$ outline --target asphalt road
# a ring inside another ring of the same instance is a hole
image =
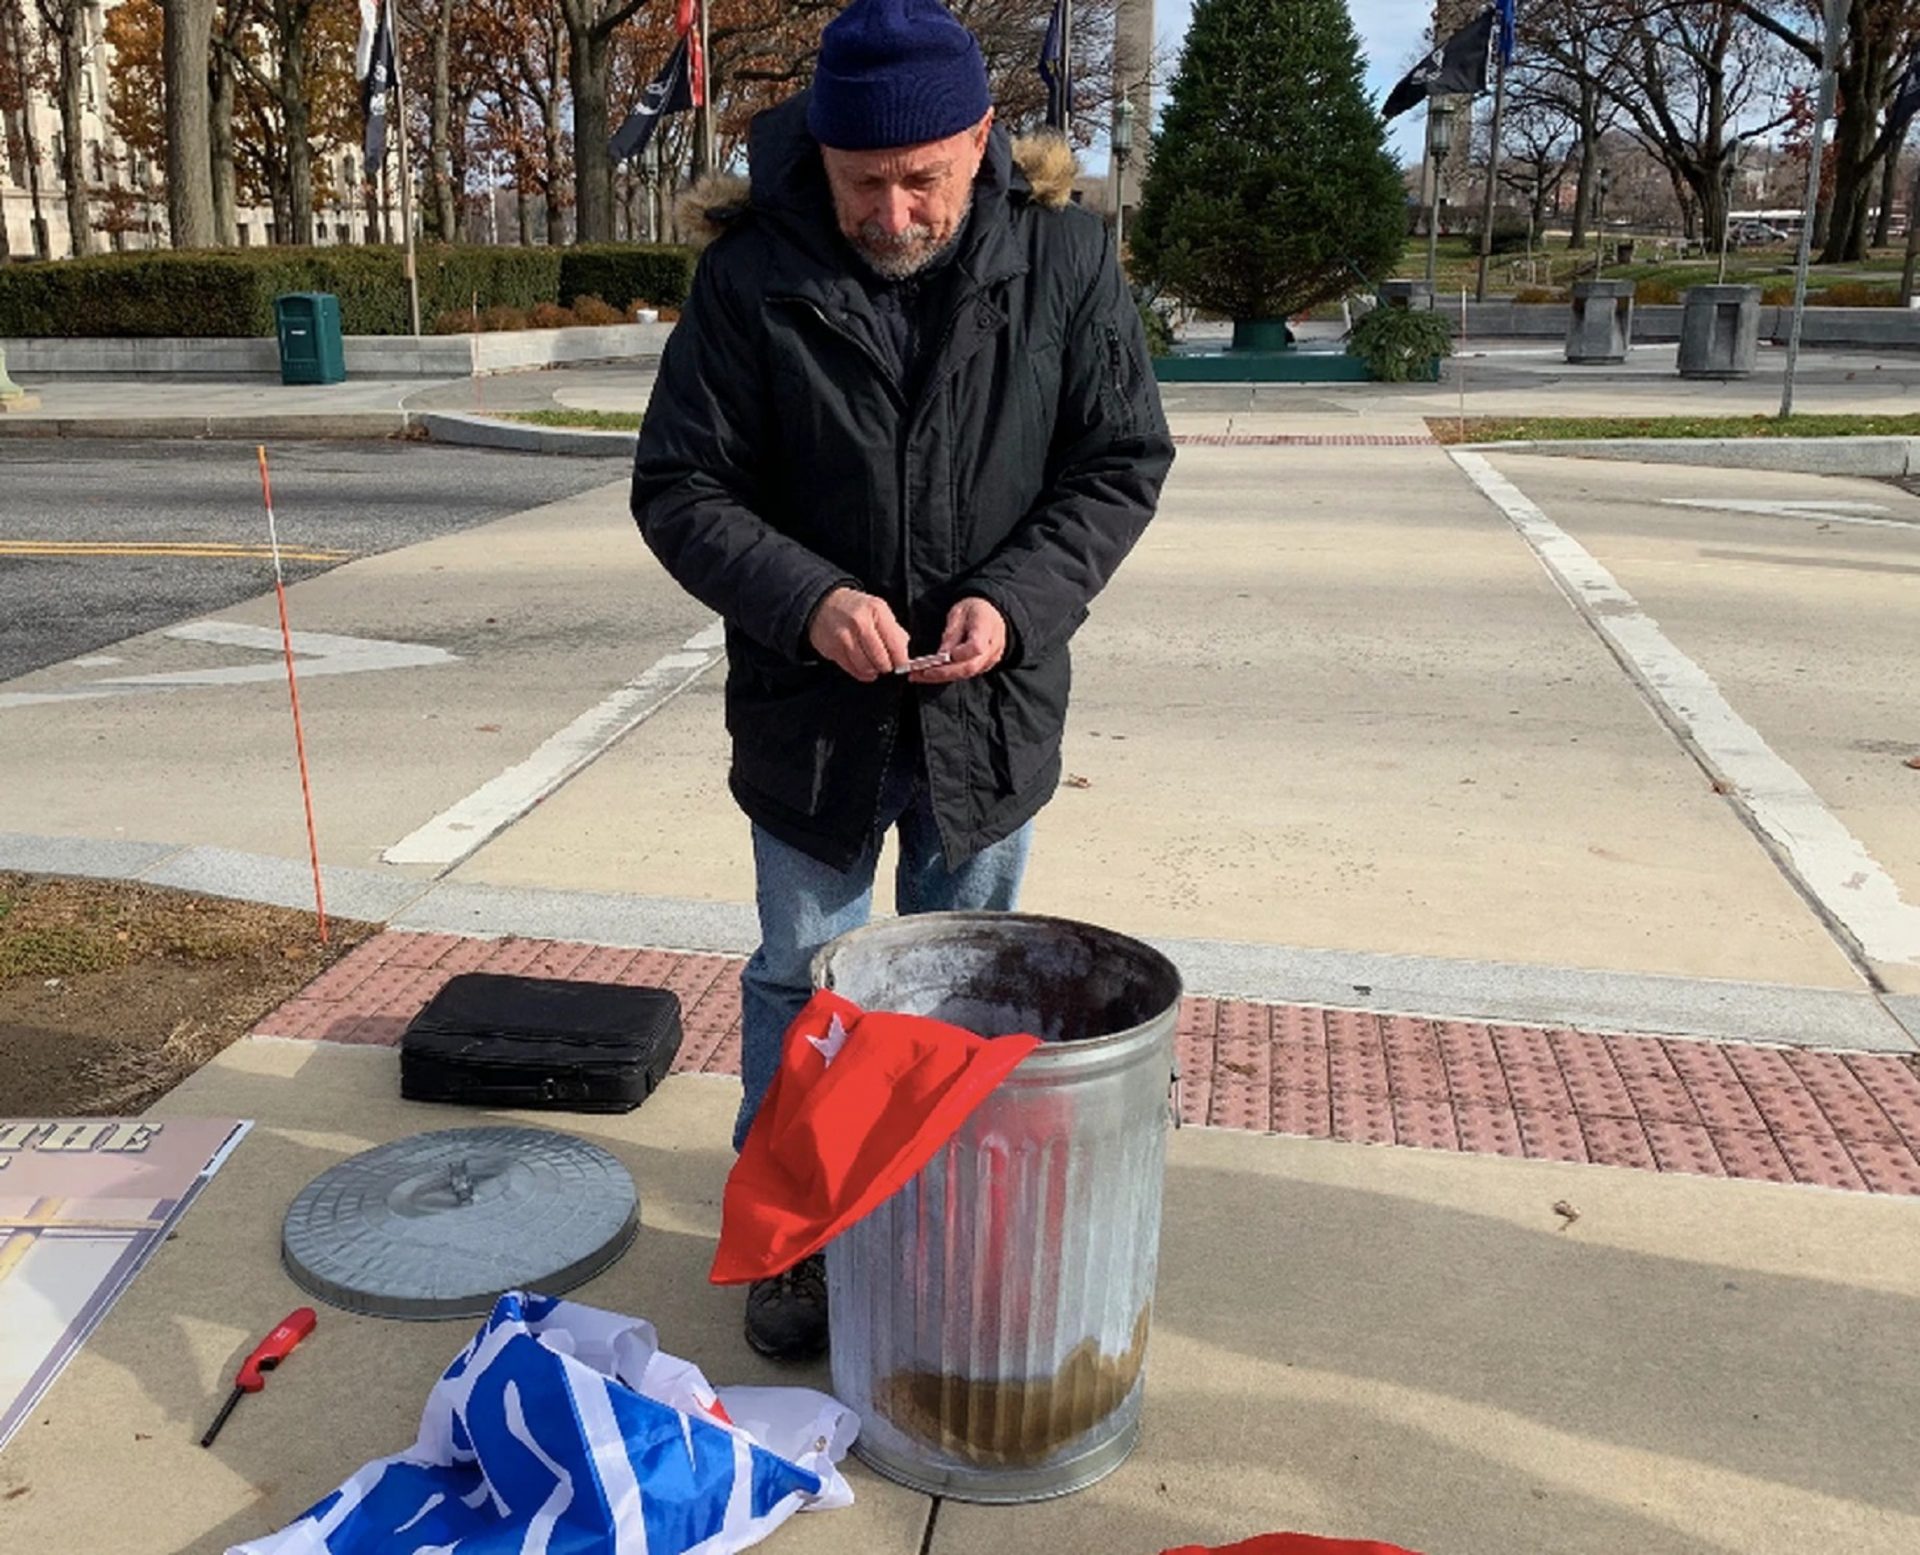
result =
[[[271,589],[272,575],[254,446],[235,442],[132,442],[80,440],[0,444],[0,681],[193,616],[213,612]],[[268,450],[276,515],[289,581],[316,575],[353,558],[393,550],[620,479],[624,460],[554,459],[397,443],[286,443]]]

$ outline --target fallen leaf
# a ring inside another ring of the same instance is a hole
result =
[[[1568,1201],[1563,1199],[1554,1203],[1552,1207],[1554,1213],[1562,1218],[1563,1223],[1561,1230],[1565,1229],[1580,1218],[1580,1212]]]
[[[477,732],[481,732],[494,733],[501,732],[501,726],[497,724],[483,724],[476,727]]]
[[[1907,759],[1903,765],[1911,769],[1920,770],[1920,754]]]
[[[1710,785],[1713,792],[1717,794],[1724,795],[1730,792],[1729,786],[1721,780],[1713,780]]]
[[[1076,774],[1068,774],[1064,780],[1064,786],[1074,789],[1087,789],[1092,786],[1090,778]]]

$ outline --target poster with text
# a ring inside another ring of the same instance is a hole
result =
[[[234,1119],[67,1119],[0,1119],[0,1448],[4,1445],[128,1283],[162,1242],[250,1125]]]

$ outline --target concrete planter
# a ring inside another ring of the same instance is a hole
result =
[[[674,326],[657,323],[452,335],[406,336],[347,336],[344,342],[346,372],[350,378],[463,377],[589,361],[644,361],[657,358]],[[31,377],[92,376],[238,377],[279,375],[278,346],[273,338],[85,338],[37,337],[0,342],[11,369]]]
[[[1631,282],[1602,280],[1575,284],[1565,348],[1566,361],[1576,364],[1607,364],[1623,362],[1630,348],[1633,330],[1634,286]]]

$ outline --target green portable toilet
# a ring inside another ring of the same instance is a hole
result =
[[[338,297],[329,293],[305,292],[279,295],[274,304],[283,385],[335,384],[345,379],[344,348]]]

